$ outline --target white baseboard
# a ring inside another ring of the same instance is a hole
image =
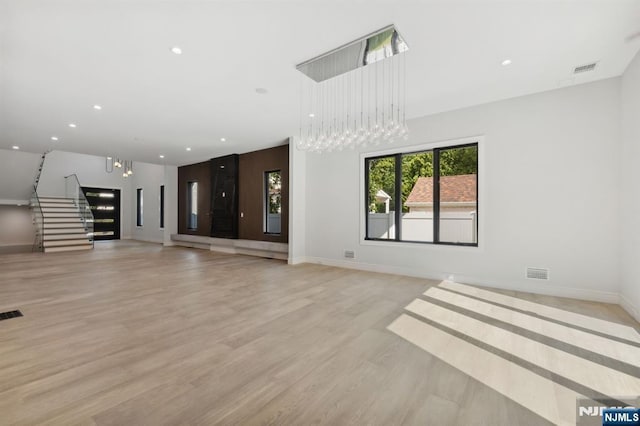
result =
[[[583,289],[538,283],[534,286],[519,283],[490,281],[471,276],[455,275],[455,281],[480,286],[545,295],[616,304],[620,304],[620,297],[618,293],[587,289]],[[290,265],[304,262],[371,272],[394,274],[436,280],[445,280],[449,278],[446,274],[409,268],[375,264],[371,264],[354,261],[340,260],[317,257],[296,258],[294,264],[290,259]]]
[[[299,257],[292,257],[288,258],[288,264],[291,265],[296,265],[306,263],[315,263],[308,260],[307,257],[301,256]]]
[[[640,309],[633,304],[624,294],[620,294],[620,306],[630,315],[637,321],[640,322]]]
[[[164,242],[164,240],[163,239],[155,238],[147,238],[133,237],[132,240],[137,241],[146,242],[150,243],[163,244]]]

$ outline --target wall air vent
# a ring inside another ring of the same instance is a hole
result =
[[[549,270],[544,268],[539,268],[527,267],[526,272],[526,278],[528,279],[545,280],[549,280]]]
[[[351,250],[345,250],[344,253],[344,257],[350,259],[354,259],[355,257],[355,252]]]
[[[575,67],[574,72],[574,74],[578,74],[586,72],[589,72],[594,70],[597,64],[597,62],[593,62],[595,63],[586,64],[581,66]]]

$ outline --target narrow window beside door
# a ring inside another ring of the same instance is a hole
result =
[[[137,226],[142,227],[143,225],[143,189],[138,187],[137,192],[137,201],[136,205],[137,207],[136,211],[137,215]]]
[[[264,209],[265,215],[265,234],[281,234],[281,188],[282,184],[281,179],[281,171],[277,171],[265,172],[265,204]]]
[[[188,223],[187,224],[188,229],[192,230],[196,230],[198,225],[198,182],[189,182],[188,185],[187,198],[188,196],[187,205],[188,206],[187,219]]]
[[[160,205],[160,229],[164,229],[164,189],[165,189],[164,185],[161,185],[160,188],[160,201],[159,199]]]

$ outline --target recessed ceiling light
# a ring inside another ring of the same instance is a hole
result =
[[[191,149],[192,148],[188,147],[187,146],[186,151],[191,151]]]
[[[21,148],[18,146],[14,146],[16,145],[12,146],[12,149],[14,150],[18,150]]]
[[[108,155],[107,160],[112,160],[112,157],[109,157]]]
[[[52,136],[51,139],[53,141],[57,141],[60,139],[56,136]]]
[[[171,48],[171,52],[177,55],[183,54],[182,53],[182,49],[180,47],[176,46],[175,46]]]
[[[501,65],[503,66],[507,66],[511,64],[513,62],[509,59],[504,59],[506,60],[502,61]]]
[[[309,113],[309,117],[312,118],[316,117],[315,116],[315,114],[313,113]]]
[[[165,157],[165,156],[161,154],[160,156],[159,154],[159,158],[164,159]]]
[[[74,123],[70,123],[68,126],[71,128],[75,128],[78,126]]]
[[[268,92],[269,91],[265,88],[257,88],[255,89],[256,93],[261,94],[267,94]]]
[[[101,106],[96,104],[97,105],[93,105],[93,108],[96,110],[101,110],[102,108]]]
[[[219,140],[222,142],[225,142],[226,140],[227,139],[223,137]]]

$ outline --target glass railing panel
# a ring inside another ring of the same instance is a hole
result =
[[[65,177],[66,197],[73,200],[74,204],[78,209],[79,214],[84,227],[87,233],[87,237],[92,244],[94,243],[94,218],[91,207],[84,194],[76,174],[73,174]]]

